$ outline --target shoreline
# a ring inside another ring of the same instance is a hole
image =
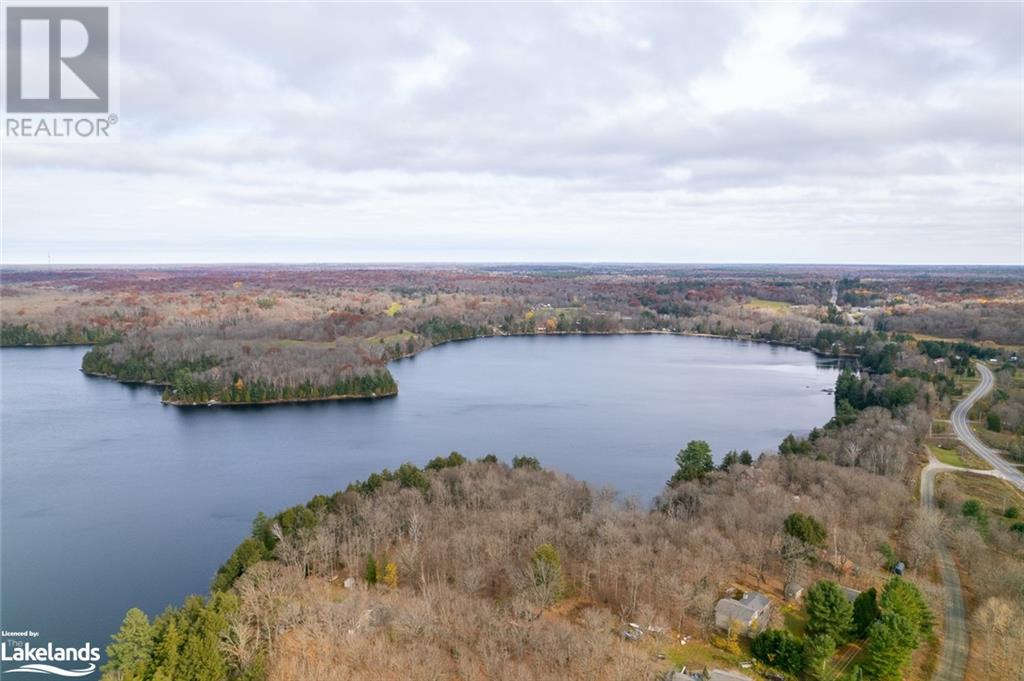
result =
[[[372,393],[368,395],[348,394],[340,394],[321,397],[278,399],[247,402],[225,402],[214,400],[206,402],[186,402],[161,398],[161,404],[170,406],[188,408],[199,408],[265,406],[322,402],[356,400],[363,400],[370,401],[397,397],[398,391],[396,388],[393,392]]]
[[[642,330],[597,331],[587,332],[572,331],[533,333],[506,333],[482,334],[464,338],[454,338],[430,345],[414,353],[400,355],[387,363],[411,359],[429,350],[449,344],[483,339],[498,338],[537,337],[663,335],[756,343],[789,348],[810,353],[821,359],[849,360],[856,359],[857,355],[845,353],[837,355],[823,352],[813,347],[796,343],[744,336],[731,336],[692,332],[654,329]],[[377,400],[397,397],[399,390],[397,386],[394,391],[365,395],[345,394],[314,397],[265,400],[250,402],[227,402],[216,400],[200,402],[169,400],[161,396],[160,404],[181,408],[269,406],[277,405],[356,400]],[[142,385],[160,388],[168,388],[172,385],[162,381],[122,379],[115,375],[88,371],[80,367],[81,372],[87,376],[112,380],[127,385]],[[44,347],[62,347],[54,345],[22,345],[9,347],[39,348]],[[74,347],[92,347],[87,344],[81,344]]]

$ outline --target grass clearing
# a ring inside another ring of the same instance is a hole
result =
[[[953,344],[964,342],[979,346],[1007,350],[1013,350],[1021,347],[1016,344],[1005,344],[997,343],[993,341],[972,339],[943,337],[926,334],[914,333],[910,334],[916,340],[923,340],[938,341]]]
[[[405,329],[402,332],[385,336],[371,336],[366,339],[368,343],[392,345],[396,343],[406,343],[410,338],[414,338],[418,335]]]
[[[737,668],[741,660],[749,659],[749,643],[744,639],[740,638],[741,656],[735,656],[712,645],[701,641],[691,640],[684,644],[678,643],[670,644],[661,650],[676,669],[686,666],[688,670],[699,671],[705,668],[710,669],[716,668],[731,669]]]
[[[951,478],[960,492],[967,497],[977,499],[991,512],[1001,514],[1008,506],[1015,506],[1024,510],[1024,494],[1005,481],[994,477],[973,475],[952,475]]]
[[[783,608],[783,627],[799,640],[804,640],[806,627],[809,618],[806,612],[803,608],[791,605],[788,605]]]
[[[942,463],[963,468],[983,470],[990,468],[974,455],[966,451],[961,451],[958,447],[946,448],[944,445],[929,443],[927,446],[932,455]]]
[[[332,341],[312,341],[292,339],[280,339],[270,342],[271,346],[282,348],[295,347],[300,347],[322,349],[334,348],[336,344]]]
[[[992,447],[1004,450],[1008,450],[1015,438],[1013,433],[1004,431],[1002,432],[995,432],[983,427],[979,424],[973,429],[980,439],[986,444]]]
[[[752,298],[744,305],[748,307],[775,312],[787,312],[794,306],[790,303],[756,298]]]

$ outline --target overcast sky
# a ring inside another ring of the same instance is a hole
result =
[[[153,262],[551,261],[950,263],[1024,264],[1024,44],[1022,4],[996,3],[553,5],[124,4],[121,9],[121,141],[108,144],[6,144],[3,162],[3,261],[14,263]]]

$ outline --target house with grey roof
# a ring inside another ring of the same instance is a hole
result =
[[[741,634],[752,634],[757,633],[766,627],[770,618],[771,602],[766,595],[757,592],[746,592],[741,599],[724,598],[718,601],[715,608],[715,623],[717,627],[726,630],[731,630]]]

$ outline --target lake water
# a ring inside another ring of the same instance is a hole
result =
[[[391,366],[401,390],[396,399],[244,408],[182,409],[160,405],[158,390],[87,377],[78,370],[85,348],[3,349],[0,399],[2,462],[0,620],[3,629],[40,631],[38,642],[81,646],[86,640],[103,648],[128,607],[139,606],[152,616],[191,593],[205,593],[213,573],[249,530],[251,518],[261,509],[269,514],[409,460],[422,465],[433,456],[457,450],[472,458],[493,452],[506,461],[518,454],[536,455],[545,466],[649,500],[674,470],[674,455],[689,439],[709,440],[718,459],[729,449],[773,450],[788,432],[806,432],[831,418],[836,365],[790,348],[702,338],[653,335],[645,336],[495,338],[442,346]]]

